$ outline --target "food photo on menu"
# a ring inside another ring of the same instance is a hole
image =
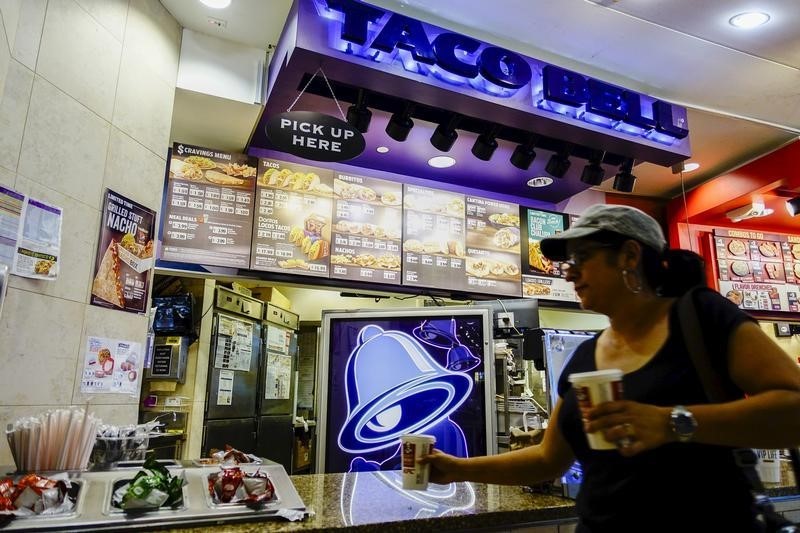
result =
[[[545,257],[541,249],[541,240],[547,237],[555,235],[566,229],[568,215],[561,213],[553,212],[530,208],[524,208],[523,213],[523,233],[525,237],[523,241],[521,254],[523,259],[522,286],[522,296],[532,298],[544,298],[567,301],[577,301],[577,296],[571,283],[566,281],[562,263],[552,261]]]
[[[467,256],[465,264],[468,285],[479,290],[489,290],[506,295],[519,296],[521,288],[520,249],[520,222],[518,205],[477,197],[467,196],[466,201],[466,238]]]

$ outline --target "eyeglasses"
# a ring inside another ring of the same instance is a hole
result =
[[[564,262],[567,268],[581,268],[583,264],[591,258],[598,250],[615,248],[617,246],[610,244],[598,244],[596,245],[584,247],[569,254],[568,259]]]

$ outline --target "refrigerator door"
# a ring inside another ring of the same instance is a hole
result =
[[[206,408],[206,419],[221,419],[253,417],[256,411],[256,400],[261,339],[261,325],[256,322],[225,313],[217,312],[214,317],[214,334],[211,341]]]
[[[295,364],[297,347],[297,335],[293,330],[266,322],[264,326],[264,342],[265,352],[260,370],[259,411],[261,415],[294,415]]]
[[[292,452],[294,415],[281,415],[279,416],[262,416],[258,418],[257,438],[255,451],[256,455],[282,464],[287,472],[292,472]]]
[[[548,409],[551,413],[558,399],[557,387],[559,378],[566,363],[580,344],[593,336],[594,332],[567,332],[554,330],[550,331],[545,330],[542,340],[545,358],[545,368],[547,380],[546,387],[549,392],[548,397]]]
[[[226,444],[246,453],[253,453],[256,447],[255,429],[255,420],[252,418],[242,418],[240,419],[216,420],[207,420],[204,429],[204,435],[202,449],[202,457],[208,457],[211,449],[215,448],[220,450],[224,450]]]

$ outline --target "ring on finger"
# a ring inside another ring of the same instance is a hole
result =
[[[635,433],[633,425],[629,423],[624,423],[623,426],[624,429],[627,437],[632,438],[635,436]]]

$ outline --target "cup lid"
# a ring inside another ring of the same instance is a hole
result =
[[[600,382],[621,379],[624,373],[619,369],[604,369],[595,371],[579,373],[573,373],[568,376],[569,383],[582,382]]]

